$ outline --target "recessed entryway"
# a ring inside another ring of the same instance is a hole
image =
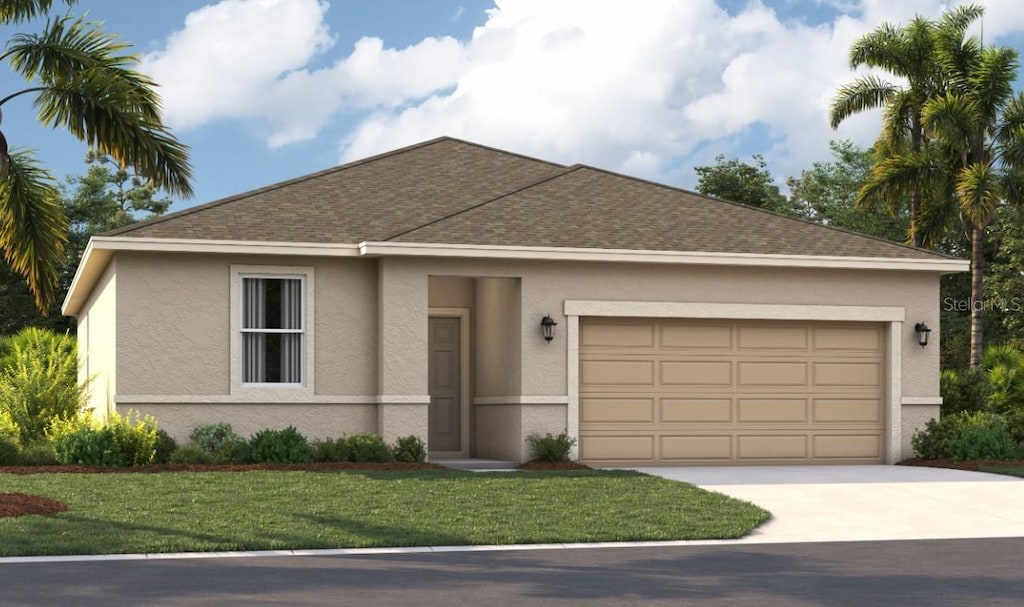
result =
[[[469,453],[469,425],[467,400],[469,393],[468,371],[469,349],[469,311],[462,309],[432,309],[428,321],[428,371],[430,403],[428,409],[428,445],[431,457],[437,458],[452,457],[467,457]]]

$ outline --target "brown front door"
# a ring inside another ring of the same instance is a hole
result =
[[[429,357],[428,367],[430,403],[428,413],[429,435],[428,439],[429,449],[435,452],[457,452],[462,450],[461,439],[460,318],[438,317],[430,317],[428,321],[429,341],[428,339]]]

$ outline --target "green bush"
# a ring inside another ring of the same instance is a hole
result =
[[[221,464],[245,464],[252,463],[251,450],[250,444],[243,440],[240,442],[230,441],[223,443],[213,456],[214,463]]]
[[[18,458],[18,465],[27,466],[47,466],[59,464],[53,444],[48,441],[36,441],[23,447]]]
[[[19,428],[21,442],[26,443],[43,438],[48,427],[56,420],[66,420],[74,417],[83,410],[87,399],[87,387],[78,383],[77,345],[73,337],[36,328],[26,328],[17,334],[3,339],[0,362],[0,407],[8,413]]]
[[[392,450],[394,460],[400,462],[422,462],[426,460],[427,451],[424,442],[418,437],[413,435],[403,437],[399,437],[396,442]]]
[[[212,455],[219,453],[224,445],[229,444],[246,443],[245,439],[234,432],[230,423],[219,423],[196,426],[190,434],[190,439],[195,443]]]
[[[171,455],[178,449],[177,441],[163,430],[158,430],[154,458],[154,463],[161,464],[169,463]]]
[[[977,435],[990,431],[994,433],[1006,432],[1006,421],[1002,416],[985,411],[961,412],[943,416],[938,420],[928,420],[924,430],[914,433],[911,443],[917,456],[926,459],[942,459],[954,457],[953,444],[960,441],[962,451],[969,445],[979,441],[988,443],[988,440],[975,437],[975,430],[983,431]],[[966,433],[972,435],[965,442],[961,441]]]
[[[345,439],[349,454],[349,461],[356,462],[368,462],[383,463],[393,461],[394,457],[392,451],[389,447],[379,435],[371,434],[354,434]]]
[[[990,427],[976,426],[965,427],[959,437],[950,442],[950,453],[955,461],[975,460],[980,459],[990,460],[1013,459],[1017,456],[1018,451],[1017,446],[1010,435],[1004,422]]]
[[[298,463],[307,463],[313,460],[313,454],[306,438],[291,425],[282,430],[264,429],[253,436],[249,443],[252,461],[259,463],[279,463],[283,464]]]
[[[569,456],[572,446],[576,444],[576,439],[570,437],[564,432],[556,436],[549,433],[543,436],[536,434],[532,434],[527,437],[527,441],[532,451],[534,460],[549,462],[569,461]]]
[[[343,438],[334,439],[328,438],[323,439],[316,439],[310,442],[314,462],[342,462],[349,461],[349,449],[347,441]]]
[[[19,444],[11,439],[0,437],[0,466],[10,466],[17,465],[19,462],[20,449]]]
[[[20,445],[20,431],[9,412],[4,409],[0,409],[0,440],[6,440]]]
[[[155,420],[151,416],[141,417],[131,411],[124,417],[112,411],[103,425],[96,425],[87,416],[55,425],[53,432],[53,445],[59,463],[65,464],[118,467],[134,466],[152,463],[156,453],[157,431]]]
[[[988,370],[980,369],[946,370],[941,373],[940,380],[940,393],[943,400],[941,408],[942,415],[947,415],[964,411],[977,411],[987,409],[990,396],[994,393]]]
[[[176,464],[209,464],[213,463],[213,457],[210,453],[200,446],[196,444],[187,444],[180,447],[170,455],[169,462]]]

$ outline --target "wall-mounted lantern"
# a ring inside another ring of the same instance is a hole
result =
[[[917,336],[918,343],[922,348],[927,346],[931,330],[923,321],[915,324],[914,328]]]
[[[545,315],[540,323],[543,337],[549,343],[553,340],[554,336],[555,327],[558,323],[549,315]]]

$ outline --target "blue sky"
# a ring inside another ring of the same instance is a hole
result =
[[[827,106],[837,86],[855,77],[845,63],[850,42],[885,21],[904,22],[916,13],[936,17],[948,3],[932,0],[785,0],[758,2],[731,0],[646,0],[642,2],[591,0],[221,0],[140,1],[136,0],[81,0],[76,8],[132,43],[143,58],[141,68],[160,83],[167,121],[191,148],[196,177],[196,198],[174,203],[176,210],[444,134],[566,163],[580,162],[686,187],[695,185],[694,166],[710,163],[718,153],[745,158],[762,153],[779,182],[827,156],[829,138],[848,138],[868,146],[878,131],[878,115],[870,114],[853,118],[834,133],[827,125]],[[67,134],[37,127],[29,97],[5,104],[3,128],[12,146],[34,147],[57,176],[84,172],[84,148]],[[985,40],[1020,48],[1024,39],[1024,4],[1016,0],[986,1]],[[0,92],[7,94],[22,85],[6,73],[0,74]]]

